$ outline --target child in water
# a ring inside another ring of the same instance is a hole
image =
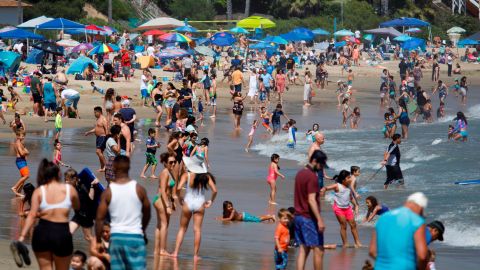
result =
[[[308,141],[315,142],[315,136],[318,132],[319,134],[319,125],[320,124],[316,123],[312,125],[312,130],[308,130],[306,134],[307,140]]]
[[[62,161],[62,151],[61,153],[62,146],[61,142],[59,140],[55,140],[53,146],[54,144],[53,159],[53,163],[59,166],[69,167],[71,167],[63,162]]]
[[[379,216],[389,211],[388,207],[384,205],[379,203],[375,196],[369,196],[366,198],[367,212],[367,213],[365,217],[362,222],[371,222],[374,218],[374,217],[378,215]]]
[[[270,195],[269,204],[273,204],[276,205],[275,199],[276,191],[276,181],[278,176],[283,177],[281,178],[285,179],[285,176],[279,172],[280,168],[278,164],[280,157],[278,154],[272,154],[271,158],[271,162],[269,167],[269,171],[267,179],[267,183],[269,184],[270,188]]]
[[[250,214],[246,212],[239,212],[233,208],[233,203],[229,201],[224,201],[223,204],[223,213],[222,217],[216,218],[222,221],[237,221],[250,222],[259,223],[265,221],[275,221],[275,216],[273,215],[269,215],[255,216]]]
[[[295,127],[296,121],[292,119],[290,119],[288,123],[288,141],[287,146],[292,149],[295,148],[296,142],[296,134],[297,128]]]
[[[347,119],[348,119],[347,115],[350,110],[349,104],[349,99],[345,98],[342,102],[342,117],[343,115],[342,123],[342,127],[345,128],[346,128]]]
[[[449,125],[448,130],[448,138],[449,140],[453,139],[454,135],[454,127],[451,125]]]
[[[194,155],[199,159],[203,161],[207,168],[210,168],[210,166],[208,158],[208,153],[209,139],[207,138],[202,138],[200,141],[194,148],[191,152],[190,155],[192,157]]]
[[[360,198],[360,196],[357,192],[356,190],[357,188],[357,177],[361,176],[360,175],[360,167],[356,166],[351,166],[351,168],[350,172],[352,176],[351,185],[350,183],[350,188],[354,194],[354,195],[356,198]]]
[[[290,234],[288,226],[290,221],[293,219],[292,215],[286,208],[281,208],[278,213],[279,222],[275,231],[275,248],[274,253],[275,269],[286,269],[288,261],[288,248],[290,241]]]
[[[249,150],[253,142],[253,137],[255,132],[258,125],[258,120],[254,120],[252,124],[251,129],[248,135],[248,142],[245,149],[246,152],[249,152]]]

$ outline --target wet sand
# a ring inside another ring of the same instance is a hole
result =
[[[247,103],[242,120],[242,130],[234,133],[228,89],[222,86],[219,90],[219,108],[215,123],[206,118],[206,126],[199,129],[199,137],[207,137],[211,140],[210,155],[213,172],[217,179],[219,194],[214,204],[206,213],[203,228],[203,236],[200,254],[203,258],[197,265],[193,265],[193,234],[190,228],[187,234],[178,260],[164,259],[157,269],[273,269],[274,224],[222,223],[214,219],[221,215],[222,200],[231,200],[238,211],[246,211],[256,215],[267,213],[274,214],[282,207],[292,206],[294,177],[300,166],[298,162],[281,159],[280,164],[281,170],[286,176],[286,181],[278,179],[277,207],[268,206],[268,188],[265,180],[269,159],[252,152],[247,153],[243,151],[250,125],[255,115]],[[64,145],[63,160],[78,170],[84,167],[98,168],[98,161],[94,151],[94,136],[84,137],[83,133],[94,124],[93,107],[102,104],[100,95],[92,94],[87,82],[71,81],[72,88],[81,91],[80,110],[82,120],[64,119],[64,132],[61,139]],[[8,240],[17,239],[19,231],[19,220],[15,212],[17,201],[11,197],[10,188],[17,179],[17,170],[14,166],[14,154],[11,147],[13,136],[7,127],[0,127],[0,170],[2,174],[0,197],[4,207],[0,208],[0,237],[5,240],[0,241],[0,269],[11,269],[14,265],[8,249]],[[303,86],[290,87],[286,97],[285,110],[290,117],[297,120],[299,130],[306,130],[315,122],[320,122],[322,129],[340,128],[341,114],[336,108],[335,83],[331,83],[325,91],[317,91],[312,108],[302,109]],[[355,96],[362,109],[361,129],[378,126],[382,118],[382,111],[378,107],[379,68],[359,67],[353,87],[359,89]],[[44,123],[42,118],[23,116],[29,130],[25,144],[32,154],[29,159],[32,183],[37,182],[34,177],[39,160],[43,157],[51,157],[52,150],[53,122]],[[140,120],[137,125],[141,142],[137,143],[132,162],[131,178],[137,179],[144,162],[144,134],[152,125],[153,109],[138,107],[138,77],[134,82],[124,83],[123,79],[110,85],[125,95],[134,97],[134,107]],[[455,248],[435,243],[432,247],[437,251],[437,267],[444,269],[476,269],[478,249],[468,248]],[[324,269],[360,269],[368,255],[368,249],[338,249],[326,251]],[[324,203],[322,209],[326,224],[325,243],[340,243],[339,227],[330,206]],[[154,212],[147,232],[150,240],[148,247],[149,257],[149,269],[153,269],[153,230],[156,225],[156,218]],[[172,251],[178,227],[179,216],[177,211],[172,217],[168,242],[168,250]],[[472,75],[478,73],[478,65],[465,65],[470,83],[478,87],[480,80]],[[151,199],[158,189],[158,180],[139,180],[146,188]],[[363,244],[368,245],[372,228],[359,226],[360,237]],[[86,251],[86,246],[81,233],[76,233],[75,238],[75,247]],[[260,126],[256,134],[254,144],[269,139]],[[329,68],[330,80],[336,82],[340,76],[339,67]],[[161,129],[160,138],[162,144],[159,153],[164,151],[168,134]],[[289,269],[294,269],[295,250],[290,249]],[[398,62],[383,64],[396,73]],[[430,90],[431,82],[424,78],[423,87]],[[106,87],[106,82],[97,82],[100,87]],[[13,117],[10,111],[6,118],[10,121]],[[470,105],[476,104],[477,99],[468,101]],[[397,207],[405,198],[399,198]],[[38,268],[34,262],[30,269]],[[307,269],[312,269],[309,261]],[[447,76],[442,72],[441,79]]]

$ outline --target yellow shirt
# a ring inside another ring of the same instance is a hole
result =
[[[236,85],[242,84],[243,80],[243,73],[239,70],[235,70],[232,74],[232,76],[233,84]]]

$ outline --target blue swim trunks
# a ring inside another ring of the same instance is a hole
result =
[[[243,221],[246,222],[252,222],[257,223],[261,222],[261,219],[258,217],[250,214],[246,212],[243,212]]]
[[[279,253],[277,250],[274,250],[274,257],[275,265],[275,269],[286,269],[288,261],[288,253],[286,252]]]
[[[316,221],[312,219],[302,216],[295,216],[294,220],[295,228],[295,240],[299,245],[303,245],[309,247],[323,247],[324,241],[323,237],[323,233],[319,231]]]
[[[145,241],[142,235],[138,234],[132,234],[112,233],[110,240],[110,247],[109,251],[111,258],[111,269],[122,269],[141,270],[146,269],[146,256],[147,254],[145,245]]]

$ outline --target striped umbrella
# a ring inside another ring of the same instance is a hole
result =
[[[178,33],[168,33],[163,35],[162,35],[158,38],[162,41],[167,42],[181,42],[190,43],[192,40],[188,37],[182,34]]]
[[[113,48],[106,44],[102,44],[95,47],[88,52],[89,55],[99,54],[103,54],[113,52],[114,50]]]

